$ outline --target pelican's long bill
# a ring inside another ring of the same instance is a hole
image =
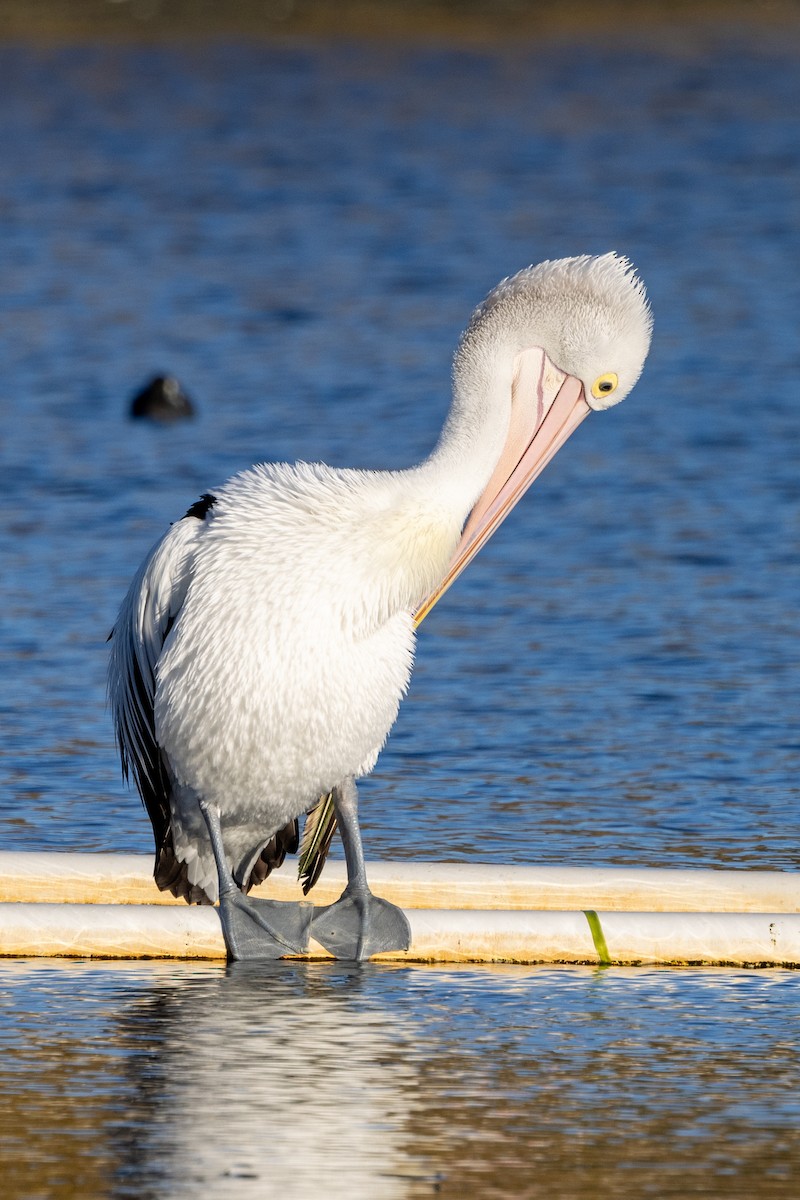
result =
[[[496,467],[486,487],[471,511],[445,577],[414,613],[415,627],[420,623],[494,532],[521,497],[577,427],[592,410],[586,399],[582,382],[558,369],[541,349],[533,348],[517,355],[512,386],[512,409],[507,438]]]

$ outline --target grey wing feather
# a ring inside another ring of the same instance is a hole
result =
[[[313,888],[323,869],[337,825],[332,793],[327,793],[321,797],[307,814],[299,851],[298,874],[305,896]]]
[[[158,887],[195,903],[206,900],[205,893],[189,884],[184,865],[175,859],[170,822],[170,780],[167,760],[156,739],[154,713],[157,663],[166,639],[184,601],[191,579],[193,548],[204,524],[192,514],[174,524],[147,557],[133,580],[112,631],[108,687],[124,778],[132,773],[153,827],[156,858],[154,875]]]

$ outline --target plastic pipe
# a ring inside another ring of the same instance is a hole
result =
[[[382,961],[415,962],[646,964],[800,967],[800,914],[530,912],[526,911],[408,909],[412,935],[411,950],[378,956]],[[0,905],[0,956],[25,957],[137,958],[223,958],[225,953],[217,910],[209,907],[16,903]],[[329,958],[323,948],[312,942],[307,958]]]
[[[633,868],[625,867],[546,867],[487,864],[409,862],[385,863],[368,863],[368,874],[374,891],[402,908],[582,910],[672,912],[686,911],[787,913],[800,911],[800,873],[735,870]],[[0,902],[26,902],[184,905],[168,894],[158,892],[152,880],[151,856],[113,854],[0,852]],[[279,899],[302,899],[293,863],[272,874],[263,886],[252,893]],[[345,885],[344,863],[331,860],[310,897],[318,906],[336,900]]]

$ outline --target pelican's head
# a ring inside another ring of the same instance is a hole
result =
[[[653,321],[644,288],[628,259],[609,252],[601,256],[583,256],[543,262],[500,282],[477,308],[461,340],[454,367],[458,405],[475,401],[487,410],[502,410],[503,441],[492,474],[471,512],[446,578],[417,611],[417,624],[477,552],[569,436],[591,411],[607,409],[624,399],[639,379],[650,344]]]
[[[466,346],[473,338],[482,342],[513,342],[519,355],[534,350],[543,351],[554,367],[581,382],[585,400],[590,409],[602,410],[618,403],[631,391],[641,373],[651,340],[652,318],[644,287],[627,259],[612,252],[599,256],[582,256],[542,262],[521,271],[497,285],[476,310],[462,341]]]

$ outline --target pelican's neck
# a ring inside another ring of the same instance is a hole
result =
[[[391,496],[388,507],[371,503],[371,518],[362,524],[365,571],[359,587],[360,603],[356,617],[371,629],[377,615],[402,609],[414,611],[446,574],[467,517],[489,481],[501,455],[509,426],[515,352],[510,345],[494,354],[464,352],[469,340],[465,335],[454,362],[452,404],[438,443],[429,457],[416,467],[382,476]],[[364,608],[364,597],[373,594],[376,581],[379,587],[379,599]]]
[[[511,412],[513,374],[517,348],[515,342],[504,339],[500,341],[470,338],[471,329],[462,341],[454,361],[453,374],[453,399],[437,445],[421,468],[443,501],[453,508],[462,523],[488,483],[503,449],[508,431]]]

